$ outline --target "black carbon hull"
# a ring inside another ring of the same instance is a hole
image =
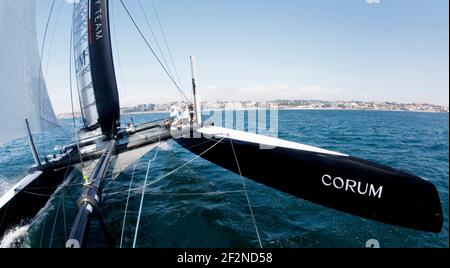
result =
[[[233,144],[238,159],[242,175],[257,182],[300,198],[334,209],[381,222],[424,231],[440,232],[443,224],[443,218],[441,205],[437,190],[433,184],[419,177],[363,160],[352,157],[320,153],[280,147],[269,149],[261,149],[259,144],[238,140],[211,138],[182,138],[176,139],[177,143],[196,154],[200,154],[211,149],[201,157],[207,160],[233,172],[239,173],[232,148]],[[217,141],[221,141],[217,145],[210,149]]]
[[[6,231],[19,225],[28,224],[47,203],[56,190],[66,178],[70,177],[73,170],[70,166],[69,168],[61,168],[57,170],[52,170],[46,171],[32,180],[26,187],[14,189],[15,194],[5,205],[0,208],[0,239]]]

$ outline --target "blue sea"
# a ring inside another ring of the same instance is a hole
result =
[[[443,231],[437,234],[412,230],[371,221],[323,207],[285,194],[249,180],[245,180],[246,186],[263,247],[270,248],[363,248],[370,239],[377,239],[383,248],[408,248],[449,247],[449,192],[449,115],[436,113],[386,112],[378,111],[357,111],[281,110],[278,116],[279,138],[337,151],[397,168],[428,179],[438,188],[444,212],[445,220]],[[145,248],[193,248],[231,247],[248,248],[259,247],[256,230],[239,176],[201,159],[197,159],[185,167],[146,189],[140,225],[136,237],[136,247]],[[124,225],[125,210],[131,178],[133,189],[142,186],[146,174],[148,161],[156,157],[151,164],[148,181],[153,181],[196,157],[173,142],[166,142],[157,152],[153,151],[129,168],[114,181],[109,181],[105,189],[102,210],[103,225],[97,218],[92,222],[88,247],[132,247],[135,236],[141,193],[133,191],[130,197]],[[1,243],[7,245],[14,240],[13,246],[28,247],[63,247],[77,212],[75,202],[80,190],[81,174],[77,174],[68,186],[59,190],[31,224],[15,228]],[[14,185],[26,174],[26,170],[33,162],[25,139],[20,139],[0,147],[0,195]],[[49,133],[36,135],[38,150],[50,154],[56,144],[65,144],[70,141],[73,133],[72,120],[61,120],[61,127]],[[167,114],[145,114],[132,116],[136,123],[162,118]],[[123,116],[122,123],[130,121],[130,116]]]

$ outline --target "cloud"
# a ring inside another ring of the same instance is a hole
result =
[[[367,3],[371,5],[372,4],[380,4],[380,0],[366,0]]]

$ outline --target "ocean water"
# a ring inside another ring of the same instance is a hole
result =
[[[263,246],[271,248],[332,248],[345,247],[360,248],[365,246],[367,239],[377,239],[382,247],[396,248],[401,247],[414,248],[449,247],[448,219],[449,197],[449,114],[369,111],[279,111],[279,138],[303,143],[341,152],[404,170],[428,179],[435,184],[439,192],[445,216],[444,229],[438,234],[417,231],[375,222],[346,214],[299,199],[248,180],[245,181]],[[178,171],[146,189],[141,219],[136,238],[136,247],[152,248],[169,247],[221,248],[234,247],[250,248],[259,246],[255,228],[239,176],[214,165],[202,159],[198,159]],[[149,161],[155,157],[156,151],[152,151],[106,186],[101,218],[96,218],[92,223],[87,246],[94,247],[132,247],[135,235],[141,192],[133,192],[130,196],[125,221],[123,225],[130,181],[133,188],[142,186]],[[0,246],[37,247],[63,247],[77,212],[75,202],[80,190],[81,175],[77,174],[67,187],[62,188],[53,196],[45,209],[31,223],[16,227],[0,241]],[[0,147],[0,194],[22,178],[32,161],[25,139],[20,139]],[[173,142],[166,142],[157,152],[155,160],[151,163],[148,181],[153,181],[196,157]],[[55,144],[64,144],[72,138],[72,120],[62,120],[60,128],[46,134],[40,134],[35,137],[39,151],[51,153]],[[165,114],[132,115],[136,123],[165,117]],[[125,116],[121,122],[129,122],[129,116]]]

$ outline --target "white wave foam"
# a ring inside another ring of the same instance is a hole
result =
[[[172,144],[169,142],[163,142],[160,146],[159,150],[163,151],[167,151],[172,150]]]
[[[20,247],[23,243],[25,239],[28,232],[30,226],[28,225],[24,225],[26,226],[18,226],[12,229],[5,234],[1,240],[0,244],[0,248],[11,248]]]
[[[1,176],[0,177],[0,197],[8,191],[12,186],[12,184],[6,181],[6,179]]]

